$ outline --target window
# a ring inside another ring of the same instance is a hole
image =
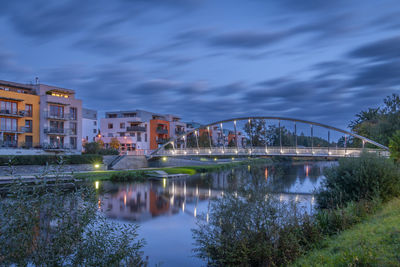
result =
[[[0,126],[1,130],[6,131],[17,131],[17,119],[5,118],[1,118],[0,122]]]
[[[63,131],[64,127],[64,122],[60,121],[50,121],[50,129],[58,131]]]
[[[32,104],[26,104],[25,107],[25,116],[30,117],[32,117],[33,112],[33,108]]]
[[[130,136],[135,137],[135,133],[134,132],[130,134],[132,135]]]
[[[117,118],[117,114],[109,114],[108,113],[107,118]]]
[[[50,106],[50,116],[54,117],[63,118],[64,116],[64,108],[63,106],[51,105]]]
[[[64,142],[64,137],[56,136],[50,136],[50,145],[53,147],[59,147],[63,146]]]
[[[145,133],[145,142],[147,142],[147,133]]]
[[[140,142],[141,142],[141,134],[139,131],[137,134],[137,141]]]
[[[70,118],[73,120],[77,120],[77,108],[75,107],[71,107],[70,110]]]
[[[108,124],[108,129],[113,129],[113,124],[111,123]]]
[[[76,149],[77,147],[77,137],[70,137],[70,145],[72,149]]]
[[[25,128],[26,132],[32,132],[32,120],[25,120]]]
[[[93,133],[96,134],[97,133],[97,129],[93,129]]]
[[[121,132],[120,135],[120,137],[124,137],[125,135],[125,133]]]
[[[96,126],[97,126],[97,121],[93,121],[93,125]]]
[[[125,123],[120,123],[120,128],[123,129],[125,128]]]
[[[15,102],[1,101],[0,104],[0,113],[7,114],[17,114],[18,112],[17,107],[17,103]]]
[[[70,122],[70,126],[71,132],[72,135],[76,135],[77,133],[77,123],[75,122]]]

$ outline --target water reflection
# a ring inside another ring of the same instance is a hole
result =
[[[224,196],[224,191],[229,190],[236,190],[242,186],[244,178],[255,172],[263,173],[265,178],[264,182],[271,188],[271,192],[279,197],[281,201],[293,200],[304,203],[311,207],[313,203],[312,191],[317,188],[324,168],[331,163],[309,163],[307,164],[283,164],[267,166],[247,166],[247,168],[235,169],[209,174],[200,174],[188,179],[181,179],[169,180],[164,178],[160,180],[154,180],[142,183],[120,183],[116,184],[109,182],[102,182],[103,193],[99,196],[99,203],[101,202],[101,209],[109,218],[136,221],[145,221],[162,215],[171,216],[181,212],[195,217],[199,212],[198,205],[202,202],[218,197]],[[94,186],[98,189],[99,185],[97,181]]]
[[[147,242],[145,249],[145,254],[150,256],[150,265],[163,262],[163,266],[196,266],[205,264],[192,257],[192,243],[191,228],[195,228],[195,217],[201,217],[207,222],[211,220],[210,209],[212,200],[228,195],[230,191],[234,194],[238,192],[249,183],[249,179],[256,179],[269,187],[270,194],[282,202],[297,201],[306,212],[312,212],[315,203],[312,193],[319,185],[324,167],[333,163],[318,162],[309,163],[279,164],[265,166],[244,166],[240,168],[207,174],[199,174],[186,179],[165,179],[155,180],[139,183],[122,183],[114,184],[110,182],[101,182],[99,200],[102,204],[101,209],[109,219],[140,222],[141,237],[145,238]],[[181,249],[174,246],[170,246],[171,242],[178,244]],[[268,199],[268,194],[264,197]]]

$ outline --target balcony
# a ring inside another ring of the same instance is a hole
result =
[[[163,144],[167,142],[169,140],[165,138],[157,138],[156,140],[157,144]]]
[[[168,129],[160,128],[162,127],[157,127],[156,130],[157,133],[160,134],[168,134]]]
[[[45,128],[44,131],[44,133],[51,135],[67,135],[67,129],[61,128]]]
[[[131,127],[127,127],[126,130],[126,131],[131,132],[146,132],[146,127],[140,126],[129,126]]]
[[[71,149],[70,146],[60,143],[54,143],[48,144],[50,143],[46,143],[42,144],[42,149],[46,151],[64,151],[70,149]]]
[[[179,129],[175,129],[175,134],[177,135],[181,135],[185,133],[185,132],[182,128],[181,130]]]
[[[0,132],[7,133],[16,133],[14,134],[20,133],[24,133],[20,131],[22,130],[17,128],[12,129],[8,128],[2,128],[1,127]]]
[[[0,141],[0,147],[5,148],[17,148],[18,144],[17,141]]]
[[[12,110],[4,109],[6,110],[0,110],[0,115],[12,117],[24,117],[25,115],[25,111],[23,110],[16,111]]]
[[[60,114],[52,113],[48,112],[46,118],[47,116],[47,119],[65,120],[68,120],[69,118],[69,114]]]
[[[32,127],[28,127],[22,126],[21,128],[20,126],[20,131],[18,132],[27,133],[32,133]]]

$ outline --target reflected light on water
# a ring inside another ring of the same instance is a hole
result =
[[[163,178],[163,188],[167,187],[166,186],[166,178]]]
[[[306,165],[306,177],[310,176],[309,175],[309,167],[310,166]]]
[[[99,189],[99,181],[95,181],[95,189]]]
[[[128,195],[124,194],[124,204],[126,207],[127,200],[127,196]]]
[[[183,201],[182,206],[182,210],[184,213],[185,209],[185,203]]]
[[[265,168],[265,179],[267,182],[268,178],[268,168]]]
[[[198,216],[197,215],[197,207],[195,207],[194,210],[194,217]]]

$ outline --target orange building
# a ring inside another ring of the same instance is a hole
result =
[[[169,121],[158,119],[154,119],[150,120],[150,148],[151,150],[156,149],[161,145],[167,142],[167,141],[170,137],[170,126]]]
[[[40,128],[39,120],[40,108],[39,110],[40,98],[33,87],[33,86],[0,80],[0,142],[2,147],[34,147],[40,145],[40,136],[39,132]]]

